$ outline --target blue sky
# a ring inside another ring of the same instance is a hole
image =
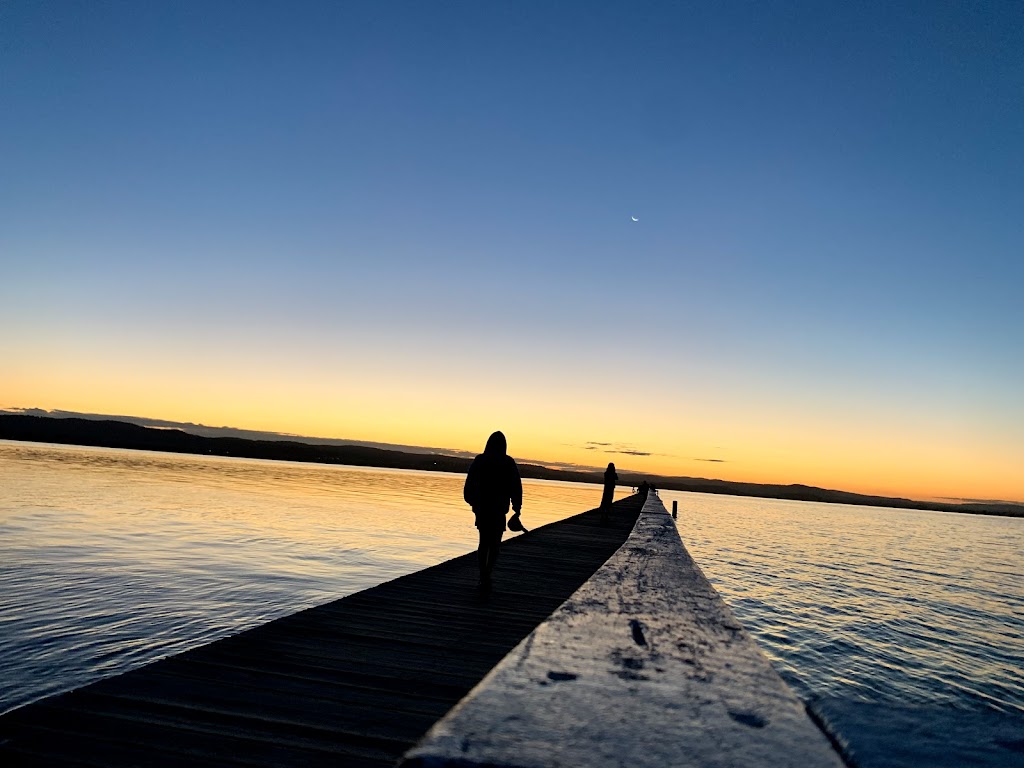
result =
[[[295,388],[312,379],[356,399],[402,371],[412,398],[422,376],[453,389],[498,385],[473,378],[478,367],[507,372],[497,420],[510,399],[542,379],[553,402],[574,402],[582,382],[645,359],[661,372],[647,384],[593,391],[593,400],[626,413],[620,425],[581,413],[571,442],[653,440],[664,455],[683,457],[719,443],[709,426],[696,445],[681,444],[694,413],[763,415],[763,429],[728,434],[739,450],[722,473],[754,478],[790,422],[803,431],[863,428],[881,444],[897,432],[950,441],[949,467],[961,451],[991,450],[991,475],[960,484],[1014,492],[1007,466],[1024,456],[1024,313],[1020,299],[1024,243],[1024,7],[1017,3],[127,3],[12,3],[0,8],[0,268],[0,318],[5,326],[9,406],[99,409],[72,385],[136,366],[141,374],[214,368],[237,387],[263,370],[295,369]],[[223,415],[245,427],[290,431],[313,426],[290,415],[285,384],[260,409]],[[167,400],[154,397],[147,416],[213,419],[220,406],[196,388],[169,414]],[[382,434],[353,437],[439,444],[436,423],[396,433],[381,414]],[[671,410],[663,435],[623,426]],[[339,406],[318,434],[358,429]],[[780,481],[814,476],[810,449]],[[950,468],[936,461],[936,487],[944,484]],[[866,474],[847,485],[872,486]]]

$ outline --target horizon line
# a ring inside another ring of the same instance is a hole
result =
[[[16,406],[0,406],[0,415],[26,415],[47,418],[77,418],[96,421],[106,420],[123,422],[156,429],[176,429],[202,437],[232,437],[251,440],[290,441],[314,441],[313,444],[334,445],[349,445],[422,454],[432,454],[469,459],[479,454],[470,450],[344,438],[316,436],[270,430],[255,430],[224,425],[212,426],[197,422],[185,422],[145,416],[91,413],[66,410]],[[1024,499],[1018,500],[960,497],[933,495],[915,498],[908,496],[889,496],[810,485],[805,483],[770,483],[681,475],[668,475],[617,467],[619,473],[674,480],[718,482],[770,487],[789,487],[800,486],[838,493],[846,493],[863,497],[923,502],[958,503],[963,504],[1024,505]],[[605,467],[527,458],[519,458],[520,462],[555,470],[601,473],[605,471]]]

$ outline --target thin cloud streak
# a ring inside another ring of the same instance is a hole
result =
[[[657,455],[651,452],[638,449],[631,446],[597,441],[589,441],[580,446],[585,450],[599,451],[604,453],[644,457],[648,457]]]

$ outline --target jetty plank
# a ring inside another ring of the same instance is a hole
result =
[[[632,530],[642,507],[637,495],[615,503],[606,526],[595,509],[503,542],[491,595],[478,594],[475,552],[347,597],[300,612],[106,680],[16,709],[0,717],[0,761],[3,765],[88,766],[149,765],[298,765],[391,766],[440,718],[614,554]]]
[[[655,492],[651,494],[627,542],[578,590],[495,667],[478,686],[428,732],[427,736],[406,756],[401,768],[584,766],[591,768],[749,768],[842,768],[843,760],[729,609],[686,550],[674,522]]]

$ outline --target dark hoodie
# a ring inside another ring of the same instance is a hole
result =
[[[602,500],[602,506],[609,506],[612,502],[614,496],[614,492],[618,477],[616,472],[614,463],[609,463],[604,475],[604,486]]]
[[[476,457],[469,468],[464,489],[464,498],[478,516],[478,523],[481,514],[496,518],[500,515],[502,526],[511,501],[512,509],[518,512],[522,504],[522,487],[517,465],[513,459],[506,454],[507,446],[505,436],[498,430],[489,437],[484,452]]]

